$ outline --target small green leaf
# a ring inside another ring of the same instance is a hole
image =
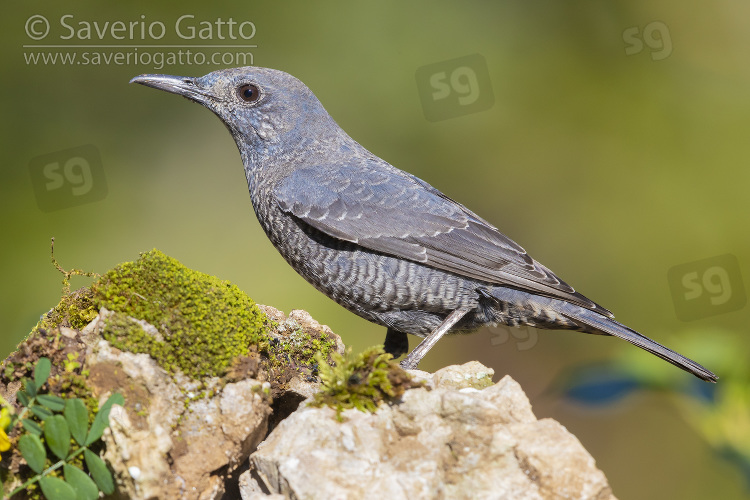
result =
[[[41,357],[37,362],[34,371],[34,380],[36,388],[41,388],[48,378],[50,374],[51,370],[51,363],[49,359],[45,357]]]
[[[59,412],[64,410],[65,404],[65,400],[57,396],[47,394],[37,395],[37,401],[44,406],[49,409],[53,411]]]
[[[44,434],[46,442],[49,447],[58,458],[63,459],[67,457],[70,446],[70,434],[66,420],[62,415],[56,415],[44,421]]]
[[[43,444],[38,436],[31,434],[25,434],[20,437],[18,445],[21,453],[29,466],[34,472],[39,473],[44,469],[46,457],[46,453]]]
[[[23,406],[28,407],[29,405],[30,400],[29,398],[24,391],[18,391],[16,394],[17,399]]]
[[[88,412],[82,400],[74,398],[66,401],[65,405],[64,414],[65,418],[68,423],[69,428],[73,437],[79,445],[83,446],[85,442],[88,429]]]
[[[40,479],[40,482],[41,489],[47,500],[77,500],[76,492],[71,486],[61,479],[50,476],[45,476]]]
[[[28,379],[23,379],[24,390],[29,397],[31,398],[35,397],[37,393],[37,389],[36,385],[32,380]]]
[[[109,426],[109,413],[113,404],[124,405],[124,399],[122,395],[117,392],[109,397],[107,401],[103,404],[96,416],[92,424],[86,439],[85,445],[87,446],[100,439],[105,428]]]
[[[53,416],[53,413],[47,409],[41,406],[30,406],[30,411],[41,420],[45,421]]]
[[[94,481],[98,486],[101,491],[108,495],[114,493],[114,484],[112,476],[103,460],[97,455],[85,448],[84,453],[85,462]]]
[[[97,486],[87,474],[78,468],[65,463],[64,468],[64,476],[66,481],[76,492],[78,500],[96,500],[99,494],[99,490]]]
[[[41,436],[42,432],[42,428],[38,424],[32,420],[24,418],[21,423],[26,431],[38,436]]]

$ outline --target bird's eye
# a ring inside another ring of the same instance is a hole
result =
[[[244,101],[250,103],[256,102],[260,96],[260,90],[256,85],[252,84],[246,84],[239,87],[238,92],[239,97]]]

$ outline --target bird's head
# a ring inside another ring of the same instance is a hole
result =
[[[201,77],[185,77],[157,74],[143,74],[129,81],[183,96],[210,109],[223,121],[235,139],[241,152],[252,150],[275,154],[286,153],[297,147],[304,147],[304,143],[325,133],[332,128],[338,129],[315,95],[298,79],[282,71],[258,67],[242,67],[216,71]]]

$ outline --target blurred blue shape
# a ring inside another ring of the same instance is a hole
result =
[[[562,384],[563,391],[565,398],[580,404],[595,406],[603,406],[615,403],[643,386],[642,382],[631,373],[607,366],[584,366],[574,371]]]
[[[716,401],[716,397],[718,384],[710,384],[698,379],[690,379],[683,390],[685,394],[704,403],[713,403]]]

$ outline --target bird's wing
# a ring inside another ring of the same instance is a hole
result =
[[[373,250],[416,262],[474,279],[515,288],[568,301],[610,316],[610,312],[578,293],[574,289],[528,255],[524,249],[483,219],[420,179],[375,159],[355,165],[317,165],[297,169],[278,184],[275,193],[280,208],[327,235]]]

